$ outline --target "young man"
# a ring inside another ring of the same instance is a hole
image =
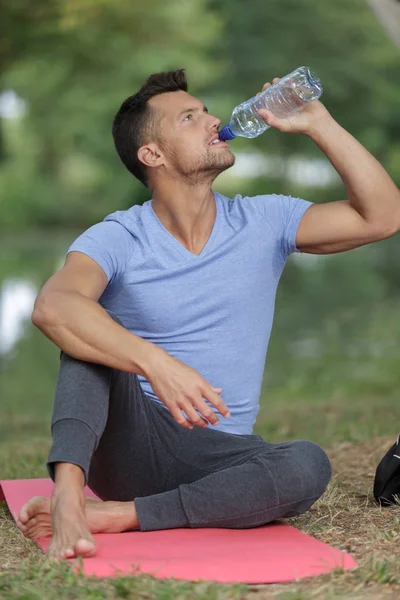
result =
[[[52,276],[39,293],[32,317],[33,323],[62,350],[52,421],[53,442],[46,467],[55,485],[52,498],[34,497],[20,509],[19,526],[32,539],[52,534],[49,558],[92,556],[96,550],[92,533],[189,527],[247,528],[305,512],[323,494],[331,475],[331,465],[324,451],[316,444],[303,439],[274,445],[251,433],[256,418],[278,282],[288,254],[298,251],[319,254],[340,252],[392,236],[400,229],[400,193],[388,174],[366,149],[337,123],[319,100],[288,119],[278,119],[267,111],[259,111],[267,123],[280,131],[309,135],[336,168],[346,188],[349,199],[318,205],[300,199],[275,194],[229,199],[211,190],[215,178],[236,161],[227,143],[217,142],[220,120],[208,113],[202,102],[188,94],[184,70],[152,75],[137,94],[125,100],[114,120],[113,131],[116,148],[125,166],[148,188],[152,199],[123,211],[114,212],[82,234],[69,249],[64,267]],[[102,500],[85,499],[83,485],[87,484]],[[214,408],[225,418],[220,423]]]

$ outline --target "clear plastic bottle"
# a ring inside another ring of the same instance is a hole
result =
[[[286,118],[303,108],[308,103],[319,98],[323,91],[320,80],[317,75],[307,67],[302,66],[279,80],[258,95],[236,106],[232,113],[230,123],[222,128],[219,134],[219,139],[223,141],[231,140],[239,136],[249,138],[257,137],[270,127],[256,112],[261,109],[267,109],[280,118]]]

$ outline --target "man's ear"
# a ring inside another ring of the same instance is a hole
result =
[[[159,166],[164,163],[164,157],[157,145],[153,143],[151,143],[140,147],[137,154],[138,158],[145,166],[150,167],[154,167]]]

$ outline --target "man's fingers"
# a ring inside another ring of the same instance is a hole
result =
[[[258,96],[259,95],[273,84],[280,80],[281,79],[277,77],[273,79],[272,83],[269,82],[265,83],[262,89],[262,92],[258,92],[256,95]]]
[[[202,416],[205,419],[213,424],[219,423],[219,420],[213,409],[204,401],[207,400],[214,407],[225,417],[229,417],[230,415],[229,411],[220,395],[220,392],[214,390],[222,390],[222,388],[215,388],[209,384],[210,385],[201,390],[202,398],[197,398],[190,401],[192,405]]]
[[[203,397],[198,399],[192,399],[175,403],[168,407],[172,415],[177,423],[185,428],[192,429],[194,424],[200,427],[207,427],[209,423],[216,425],[220,423],[218,416],[212,408],[205,402],[203,398],[207,400],[225,417],[231,417],[229,410],[220,395],[223,388],[213,386],[209,384],[202,391]]]
[[[172,415],[177,423],[185,428],[189,429],[193,429],[193,426],[183,414],[182,411],[177,404],[174,404],[170,407],[168,407]]]
[[[199,398],[200,399],[187,401],[186,405],[181,407],[186,413],[191,421],[196,424],[200,426],[207,426],[209,422],[214,425],[219,423],[218,417],[213,410],[204,400]]]
[[[183,409],[187,415],[190,422],[198,426],[203,427],[207,427],[208,425],[208,421],[201,415],[195,410],[194,406],[188,404]]]
[[[209,422],[195,411],[191,411],[185,409],[190,419],[190,422],[194,425],[198,425],[196,426],[204,428],[208,427],[209,423]],[[190,412],[188,414],[187,410]],[[190,416],[193,414],[195,416]],[[214,424],[216,423],[211,423]]]
[[[277,77],[272,80],[272,84],[269,82],[265,83],[262,89],[262,91],[263,91],[269,87],[273,84],[280,80],[281,79]]]
[[[259,109],[261,110],[257,111],[259,115],[269,126],[274,127],[278,127],[278,126],[282,120],[278,118],[269,111],[265,109]]]
[[[219,395],[218,393],[212,393],[207,399],[211,402],[224,417],[229,417],[230,415],[229,409],[228,409],[223,400]]]

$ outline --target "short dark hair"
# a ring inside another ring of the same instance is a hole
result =
[[[137,158],[137,151],[143,145],[154,140],[158,140],[158,127],[161,117],[148,103],[149,99],[159,94],[181,90],[186,92],[188,88],[184,68],[174,71],[154,73],[150,76],[137,93],[127,98],[122,104],[113,121],[112,132],[116,149],[123,163],[132,174],[148,188],[148,180],[146,166]]]

